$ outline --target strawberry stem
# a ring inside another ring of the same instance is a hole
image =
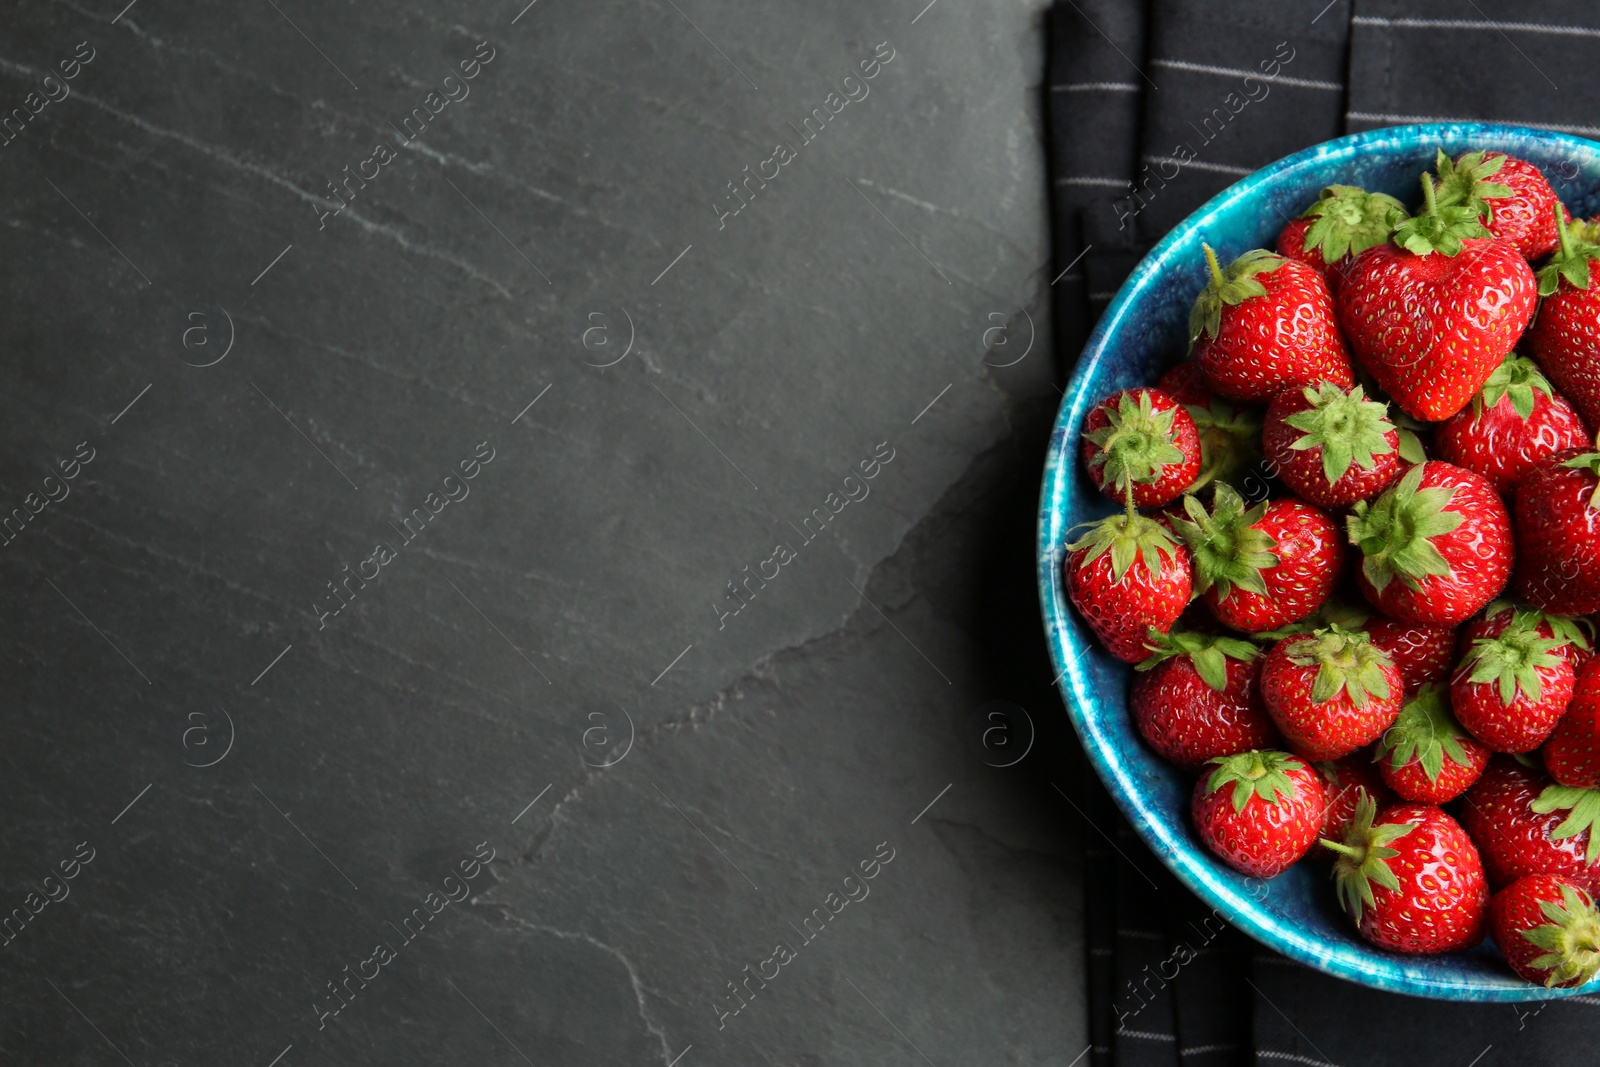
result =
[[[1219,290],[1223,287],[1225,281],[1220,263],[1215,252],[1209,244],[1201,243],[1203,248],[1212,280]]]
[[[1212,464],[1201,472],[1185,491],[1186,493],[1193,494],[1197,493],[1216,478],[1221,468],[1216,464]]]
[[[1359,861],[1365,857],[1365,849],[1359,849],[1324,838],[1318,840],[1323,847],[1333,850],[1339,854],[1353,858]]]
[[[1567,227],[1561,203],[1557,201],[1552,208],[1555,218],[1559,242],[1560,254],[1563,259],[1570,259],[1574,253],[1570,235]]]
[[[1437,214],[1437,204],[1435,186],[1429,175],[1424,173],[1421,177],[1425,208],[1425,213],[1431,215]]]

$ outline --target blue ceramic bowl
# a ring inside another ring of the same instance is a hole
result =
[[[1126,281],[1103,316],[1077,365],[1056,421],[1043,481],[1038,542],[1039,585],[1047,637],[1067,710],[1094,766],[1125,815],[1157,857],[1224,919],[1289,958],[1361,984],[1410,995],[1465,1001],[1526,1001],[1600,990],[1600,980],[1581,990],[1548,990],[1517,980],[1489,945],[1464,953],[1420,959],[1388,953],[1364,943],[1336,908],[1326,868],[1307,861],[1269,882],[1246,878],[1212,858],[1193,834],[1188,817],[1192,778],[1157,757],[1139,738],[1126,705],[1131,669],[1104,653],[1070,608],[1060,565],[1071,528],[1113,510],[1082,471],[1077,455],[1083,420],[1094,404],[1117,389],[1153,384],[1162,372],[1185,355],[1188,311],[1207,278],[1200,242],[1212,244],[1224,263],[1254,247],[1272,248],[1278,231],[1330,184],[1351,184],[1392,194],[1409,204],[1419,201],[1419,174],[1431,168],[1439,146],[1452,156],[1476,148],[1502,151],[1539,165],[1573,213],[1588,216],[1600,209],[1600,143],[1548,131],[1483,124],[1456,123],[1389,128],[1343,138],[1297,153],[1250,175],[1207,202],[1158,244]]]

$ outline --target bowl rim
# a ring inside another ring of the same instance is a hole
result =
[[[1195,862],[1201,847],[1192,836],[1185,818],[1175,827],[1150,803],[1125,760],[1111,758],[1114,741],[1097,720],[1083,713],[1084,703],[1097,703],[1096,685],[1073,648],[1082,644],[1069,630],[1070,610],[1060,574],[1067,531],[1065,512],[1075,474],[1077,429],[1098,397],[1087,390],[1089,375],[1100,369],[1112,334],[1128,326],[1132,306],[1170,266],[1178,246],[1233,206],[1334,152],[1350,155],[1365,147],[1390,142],[1418,145],[1520,139],[1567,146],[1600,163],[1600,143],[1559,131],[1500,123],[1444,122],[1384,127],[1323,142],[1286,156],[1239,179],[1201,205],[1162,237],[1131,272],[1101,316],[1074,365],[1054,424],[1042,479],[1037,542],[1038,587],[1049,652],[1063,704],[1092,767],[1148,847],[1179,880],[1229,922],[1264,945],[1317,970],[1376,989],[1438,999],[1486,1002],[1519,1002],[1552,999],[1600,990],[1600,979],[1576,989],[1549,989],[1516,979],[1508,971],[1500,982],[1421,973],[1405,968],[1409,957],[1370,947],[1350,936],[1351,952],[1330,951],[1324,939],[1263,909],[1261,902],[1229,882],[1212,861]]]

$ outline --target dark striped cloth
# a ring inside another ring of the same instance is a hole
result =
[[[1052,11],[1049,106],[1055,266],[1052,292],[1063,359],[1070,367],[1098,316],[1144,251],[1205,199],[1270,161],[1332,137],[1387,125],[1458,119],[1503,121],[1600,137],[1600,85],[1586,76],[1600,67],[1600,6],[1592,0],[1545,0],[1538,4],[1448,0],[1061,0]],[[1080,1060],[1098,1067],[1213,1067],[1240,1064],[1358,1067],[1499,1067],[1512,1064],[1592,1067],[1600,1058],[1600,998],[1579,997],[1545,1006],[1474,1006],[1394,997],[1328,977],[1264,950],[1225,924],[1172,878],[1120,818],[1098,781],[1085,773],[1079,805],[1086,816],[1086,934],[1091,1046]]]

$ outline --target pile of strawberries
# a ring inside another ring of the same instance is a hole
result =
[[[1600,323],[1600,221],[1574,220],[1535,165],[1497,152],[1440,153],[1415,215],[1392,196],[1334,185],[1279,234],[1276,251],[1250,250],[1225,267],[1205,246],[1210,279],[1190,314],[1191,356],[1155,383],[1108,397],[1087,415],[1081,455],[1091,481],[1126,508],[1087,527],[1063,561],[1071,601],[1110,654],[1138,666],[1130,702],[1140,734],[1160,756],[1197,775],[1191,806],[1194,829],[1212,852],[1239,871],[1269,879],[1311,853],[1330,865],[1338,902],[1367,941],[1398,953],[1447,953],[1492,937],[1517,975],[1555,987],[1587,983],[1600,967],[1600,658],[1592,649],[1600,603]]]

